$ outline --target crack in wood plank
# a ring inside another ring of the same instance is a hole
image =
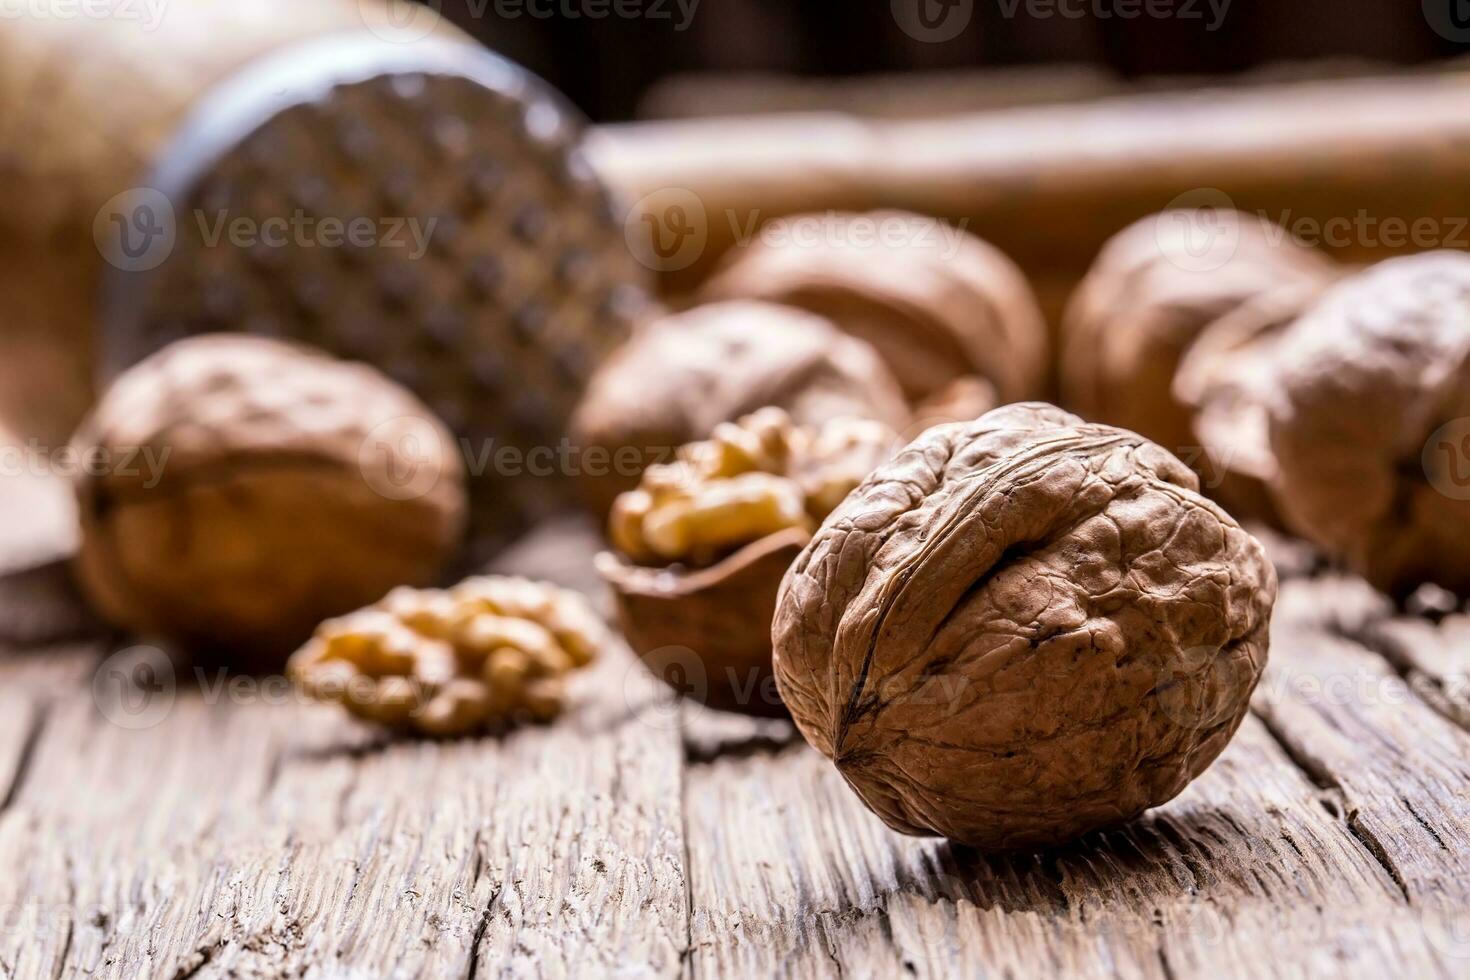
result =
[[[48,720],[49,710],[44,701],[33,704],[33,713],[22,741],[13,770],[12,776],[4,794],[0,796],[0,815],[4,814],[14,805],[29,774],[34,760],[35,751]]]

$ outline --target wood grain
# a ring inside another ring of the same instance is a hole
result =
[[[385,739],[262,679],[237,679],[166,662],[90,631],[61,565],[0,577],[0,625],[31,620],[0,656],[0,977],[899,976],[1465,976],[1470,955],[1470,737],[1462,717],[1470,625],[1459,613],[1438,620],[1403,615],[1361,583],[1282,556],[1288,574],[1274,629],[1271,667],[1240,734],[1217,763],[1177,799],[1133,823],[1045,853],[997,856],[887,831],[785,721],[756,721],[676,702],[621,648],[579,679],[574,709],[556,725],[445,743]],[[595,537],[585,523],[567,520],[546,528],[501,564],[593,592]],[[174,680],[151,688],[161,700],[122,712],[109,684],[143,664]]]

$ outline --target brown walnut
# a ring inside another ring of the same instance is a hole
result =
[[[748,248],[738,249],[700,294],[707,299],[749,298],[795,306],[822,315],[847,332],[870,343],[889,365],[912,403],[931,399],[955,379],[974,374],[992,384],[1001,403],[1042,395],[1048,369],[1047,330],[1038,303],[1023,273],[1006,255],[975,236],[930,217],[896,210],[861,214],[806,214],[773,219]]]
[[[811,425],[842,417],[866,417],[900,428],[907,420],[908,409],[894,379],[871,346],[843,334],[823,318],[792,308],[757,302],[728,302],[697,307],[645,325],[597,370],[572,422],[574,442],[583,447],[589,463],[582,475],[583,492],[596,514],[607,515],[617,494],[633,489],[646,465],[669,458],[680,446],[708,437],[715,427],[768,406],[784,408],[798,424]],[[594,472],[591,449],[604,455]]]
[[[1383,262],[1334,286],[1277,341],[1261,377],[1246,383],[1265,406],[1273,495],[1286,524],[1389,593],[1402,596],[1427,581],[1462,594],[1470,593],[1470,256],[1457,252],[1435,252]]]
[[[832,513],[789,571],[782,585],[773,631],[779,693],[806,739],[831,760],[866,804],[891,827],[910,834],[938,834],[988,850],[1049,845],[1128,819],[1173,797],[1217,756],[1238,726],[1264,664],[1277,579],[1259,544],[1215,504],[1196,492],[1196,475],[1168,452],[1132,432],[1085,422],[1051,406],[1029,403],[1000,408],[973,422],[934,427],[877,470]]]
[[[1188,411],[1200,456],[1187,460],[1199,471],[1205,492],[1239,520],[1254,520],[1280,530],[1286,530],[1269,488],[1277,476],[1274,456],[1269,452],[1269,409],[1271,371],[1279,343],[1293,323],[1324,293],[1326,283],[1305,282],[1285,285],[1252,297],[1206,329],[1182,360],[1173,383],[1173,398]]]
[[[1299,243],[1282,228],[1239,212],[1178,210],[1147,217],[1126,228],[1108,242],[1070,300],[1062,320],[1059,380],[1063,404],[1090,420],[1132,429],[1196,463],[1189,413],[1172,396],[1173,378],[1183,356],[1209,326],[1261,293],[1294,284],[1329,282],[1335,271],[1329,259]]]
[[[78,454],[101,461],[75,482],[83,535],[76,565],[81,586],[101,614],[119,627],[229,654],[240,667],[275,668],[321,619],[366,605],[397,585],[430,582],[459,544],[465,509],[464,470],[450,434],[418,399],[370,367],[335,360],[305,347],[240,335],[209,335],[178,342],[139,363],[116,380],[74,438]]]
[[[623,630],[631,646],[658,675],[690,697],[721,709],[771,715],[785,714],[772,683],[770,625],[782,576],[820,522],[895,447],[892,430],[872,420],[836,419],[818,428],[797,427],[784,411],[770,407],[738,421],[717,426],[711,439],[683,447],[677,462],[649,467],[638,489],[619,496],[609,520],[609,537],[618,553],[598,555],[598,568],[613,589]]]

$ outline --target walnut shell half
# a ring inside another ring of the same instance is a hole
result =
[[[770,628],[781,578],[811,536],[805,529],[793,528],[757,539],[710,567],[686,570],[638,566],[611,552],[597,555],[597,568],[612,589],[625,638],[651,670],[681,694],[718,709],[774,718],[787,713],[772,684]]]
[[[1173,797],[1219,754],[1239,724],[1265,661],[1276,577],[1259,544],[1215,504],[1198,494],[1195,473],[1166,451],[1132,432],[1084,422],[1049,405],[1019,404],[994,410],[976,421],[932,428],[874,473],[834,511],[788,572],[781,589],[773,631],[779,691],[806,739],[832,761],[865,803],[891,827],[910,834],[938,834],[989,850],[1055,844],[1134,816]]]

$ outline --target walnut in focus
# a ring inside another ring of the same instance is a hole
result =
[[[273,670],[321,619],[363,606],[398,584],[427,584],[459,545],[465,510],[464,470],[450,434],[418,399],[370,367],[335,360],[304,347],[243,335],[209,335],[178,342],[131,368],[112,385],[73,440],[79,457],[103,461],[80,475],[75,485],[83,534],[75,566],[82,589],[102,616],[118,627],[226,654],[236,667]]]
[[[738,421],[717,426],[711,439],[683,447],[676,462],[649,467],[638,489],[619,496],[610,517],[609,535],[618,553],[598,555],[598,568],[613,588],[625,634],[634,650],[666,681],[687,688],[684,693],[715,707],[758,714],[783,714],[770,673],[770,627],[776,592],[785,569],[827,514],[893,450],[893,430],[872,420],[836,419],[816,428],[796,426],[784,411],[770,407]]]
[[[1019,404],[995,410],[975,422],[933,427],[877,471],[833,512],[790,569],[782,585],[773,630],[776,674],[782,696],[806,739],[832,761],[865,803],[891,827],[910,834],[938,834],[988,850],[1051,845],[1130,818],[1175,796],[1220,753],[1246,713],[1249,696],[1264,667],[1277,579],[1259,544],[1215,504],[1198,494],[1196,474],[1167,451],[1131,432],[1085,422],[1049,405]]]
[[[1246,404],[1267,419],[1253,432],[1266,440],[1254,450],[1267,458],[1274,499],[1286,524],[1390,594],[1403,597],[1425,582],[1470,595],[1470,257],[1461,252],[1434,252],[1384,262],[1337,284],[1278,338],[1264,362],[1240,364],[1241,374],[1226,379],[1255,398]]]
[[[518,578],[490,576],[469,579],[448,590],[397,588],[375,606],[320,624],[314,637],[289,660],[289,675],[307,692],[320,700],[340,703],[352,715],[369,722],[439,737],[459,736],[519,720],[550,721],[564,709],[566,676],[591,662],[605,639],[601,622],[581,595],[549,584]]]
[[[669,458],[678,447],[708,437],[715,427],[770,405],[785,409],[798,424],[813,425],[844,416],[871,418],[897,428],[907,422],[908,408],[895,380],[871,346],[843,334],[820,316],[766,303],[730,302],[698,307],[645,325],[596,372],[572,422],[573,438],[589,461],[582,475],[583,491],[595,513],[606,516],[618,494],[635,488],[646,465]]]
[[[1070,300],[1062,321],[1058,376],[1063,404],[1090,420],[1132,429],[1196,463],[1198,459],[1188,413],[1172,396],[1173,378],[1183,356],[1208,327],[1254,297],[1285,286],[1307,284],[1325,285],[1335,276],[1335,266],[1323,255],[1300,244],[1285,229],[1253,216],[1226,210],[1175,210],[1144,218],[1110,239]]]
[[[1047,329],[1035,296],[1020,269],[1001,252],[975,236],[935,218],[898,210],[859,214],[807,214],[778,218],[766,224],[749,247],[738,249],[700,294],[707,300],[749,298],[794,306],[825,316],[843,330],[870,343],[886,361],[911,403],[925,402],[958,378],[975,374],[993,386],[1001,403],[1043,395],[1048,367]]]

